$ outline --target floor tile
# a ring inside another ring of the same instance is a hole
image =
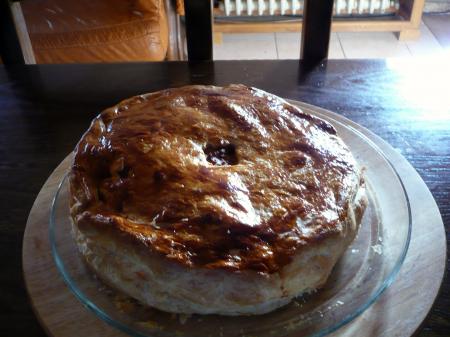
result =
[[[345,55],[339,38],[338,33],[332,33],[331,35],[329,49],[329,59],[341,59],[345,58]]]
[[[220,44],[214,44],[214,60],[229,60],[252,59],[277,59],[277,54],[274,33],[244,33],[240,34],[223,34],[223,42]]]
[[[346,58],[378,58],[401,57],[410,57],[411,55],[405,42],[399,41],[393,33],[389,32],[339,32],[338,36],[341,43],[344,54]]]
[[[400,57],[421,56],[437,53],[446,49],[450,50],[450,15],[424,15],[424,20],[421,24],[421,37],[415,41],[399,41],[393,33],[387,32],[340,32],[331,34],[329,54],[329,59],[346,58],[377,58]],[[287,32],[285,33],[253,33],[223,34],[223,43],[214,45],[214,59],[219,60],[260,59],[298,59],[300,54],[300,32]]]
[[[424,15],[423,20],[432,33],[441,45],[443,47],[450,50],[450,14],[444,14],[436,15],[438,14],[430,15]]]
[[[420,56],[433,54],[438,53],[443,51],[442,47],[427,26],[422,22],[421,23],[420,28],[421,34],[418,40],[412,41],[407,41],[405,42],[409,50],[413,56]],[[447,33],[450,34],[450,31]]]
[[[301,32],[282,32],[280,33],[275,33],[277,47],[278,55],[278,59],[299,59],[300,55],[300,48]]]
[[[300,53],[300,49],[301,33],[299,32],[292,33],[290,32],[282,33],[275,33],[278,55],[278,59],[299,59]],[[341,47],[338,37],[336,33],[331,34],[329,49],[329,58],[344,58],[344,54]]]

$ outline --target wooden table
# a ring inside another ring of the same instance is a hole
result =
[[[439,207],[449,236],[450,221],[450,59],[436,58],[432,59],[402,61],[336,60],[309,70],[299,66],[298,61],[231,61],[191,64],[179,62],[171,63],[147,63],[100,65],[49,65],[0,68],[0,179],[1,193],[0,212],[0,253],[2,264],[0,275],[0,336],[36,336],[45,335],[37,322],[29,305],[22,277],[21,256],[21,245],[24,227],[32,203],[45,180],[55,167],[73,148],[93,117],[104,108],[132,95],[187,84],[215,84],[242,83],[258,87],[284,97],[299,100],[334,111],[368,128],[383,138],[409,160],[429,187]],[[419,336],[450,336],[450,279],[446,276],[440,294],[429,316],[418,333]]]

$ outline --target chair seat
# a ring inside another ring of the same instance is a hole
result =
[[[167,20],[163,0],[25,0],[21,4],[37,63],[65,63],[139,61],[159,61],[165,58],[168,46],[168,35]]]

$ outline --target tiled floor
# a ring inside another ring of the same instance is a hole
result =
[[[438,53],[450,49],[450,15],[429,15],[424,17],[420,27],[421,33],[420,38],[415,41],[399,41],[393,33],[387,32],[344,32],[332,33],[330,42],[329,55],[330,59],[345,58],[372,58],[405,57],[419,56]],[[253,34],[223,34],[223,43],[214,45],[214,59],[218,60],[237,59],[298,59],[300,52],[300,33],[257,33]]]
[[[434,35],[441,45],[447,48],[450,48],[450,13],[445,15],[424,15],[423,20],[427,26],[431,29]]]

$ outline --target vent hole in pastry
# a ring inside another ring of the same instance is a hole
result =
[[[206,144],[208,145],[204,148],[204,152],[207,158],[207,161],[215,165],[221,166],[226,165],[237,165],[238,161],[235,144],[222,144],[217,146],[210,144]]]

